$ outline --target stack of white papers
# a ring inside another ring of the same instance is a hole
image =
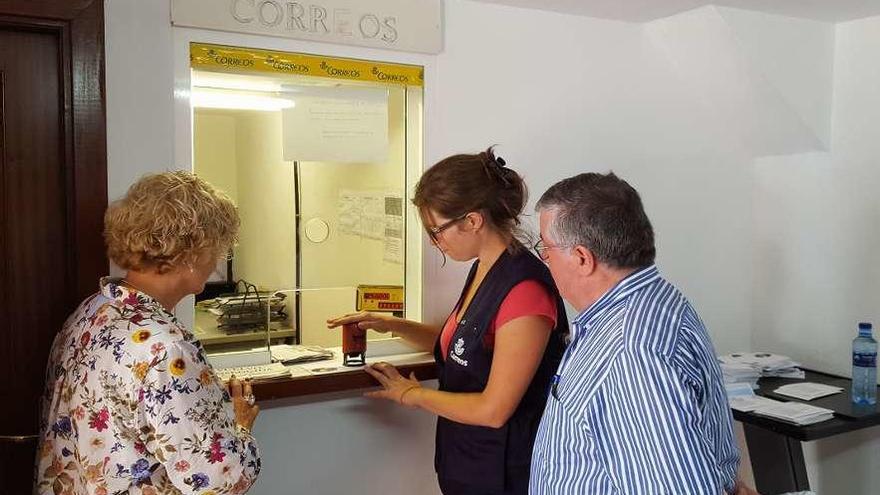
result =
[[[753,412],[760,415],[787,422],[798,425],[808,425],[832,419],[834,414],[832,410],[795,402],[790,402],[784,403],[780,402],[773,405],[769,405],[757,408]]]
[[[724,384],[736,384],[743,383],[747,384],[752,388],[757,388],[757,382],[761,375],[761,371],[747,364],[726,364],[722,362],[721,367],[723,375]]]
[[[799,368],[795,367],[790,367],[788,368],[774,369],[764,370],[761,376],[768,377],[792,378],[799,379],[805,379],[805,372]]]
[[[839,387],[816,383],[808,382],[792,384],[781,386],[774,390],[775,393],[807,401],[826,396],[840,393],[844,390]]]
[[[730,354],[719,357],[720,364],[724,377],[725,383],[750,383],[753,388],[757,388],[757,380],[761,377],[778,377],[803,379],[806,374],[799,368],[799,364],[786,356],[762,352],[743,352]]]
[[[730,407],[733,409],[745,412],[750,412],[765,406],[781,404],[781,402],[755,395],[751,386],[747,383],[728,383],[726,387],[727,394]]]
[[[729,404],[732,409],[738,410],[744,412],[752,412],[770,406],[775,406],[779,404],[783,404],[782,402],[756,395],[751,396],[735,397],[729,398]]]
[[[756,395],[748,383],[735,383],[726,385],[729,404],[732,409],[745,412],[750,412],[794,424],[801,425],[813,424],[833,418],[832,410],[795,402],[783,402]],[[805,384],[809,385],[820,385],[818,384]]]

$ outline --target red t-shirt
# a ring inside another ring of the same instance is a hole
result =
[[[536,315],[546,317],[551,323],[551,327],[556,327],[557,317],[556,302],[544,285],[535,280],[524,280],[513,287],[502,302],[484,337],[484,344],[490,349],[494,347],[494,343],[496,330],[508,322],[520,317]],[[448,356],[448,349],[457,325],[458,306],[447,319],[441,332],[440,341],[441,352],[444,359]]]

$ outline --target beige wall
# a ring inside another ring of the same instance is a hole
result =
[[[194,172],[216,187],[222,190],[237,204],[238,200],[237,189],[236,136],[235,115],[229,112],[225,112],[197,109],[194,113],[194,140],[193,144],[194,162]]]
[[[294,168],[282,160],[281,151],[280,112],[239,112],[237,119],[236,152],[239,205],[242,222],[241,239],[234,263],[236,278],[243,278],[263,289],[270,290],[296,287],[295,211]]]
[[[280,114],[268,112],[216,110],[198,110],[194,111],[194,168],[195,172],[230,195],[237,204],[242,223],[239,243],[235,250],[233,273],[235,280],[243,279],[265,290],[296,287],[295,214],[293,167],[281,159]],[[294,308],[292,296],[288,310],[291,320],[286,326],[291,326]]]

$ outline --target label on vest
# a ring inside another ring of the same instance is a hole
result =
[[[456,342],[454,346],[453,352],[449,355],[451,359],[460,365],[464,367],[468,367],[468,361],[463,359],[462,360],[460,356],[465,352],[464,342],[464,338],[459,338]]]

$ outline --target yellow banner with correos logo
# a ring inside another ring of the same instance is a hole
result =
[[[372,62],[361,60],[242,48],[208,44],[192,43],[190,47],[191,67],[197,69],[231,72],[249,72],[299,75],[352,80],[421,87],[424,83],[424,70],[421,66]]]

